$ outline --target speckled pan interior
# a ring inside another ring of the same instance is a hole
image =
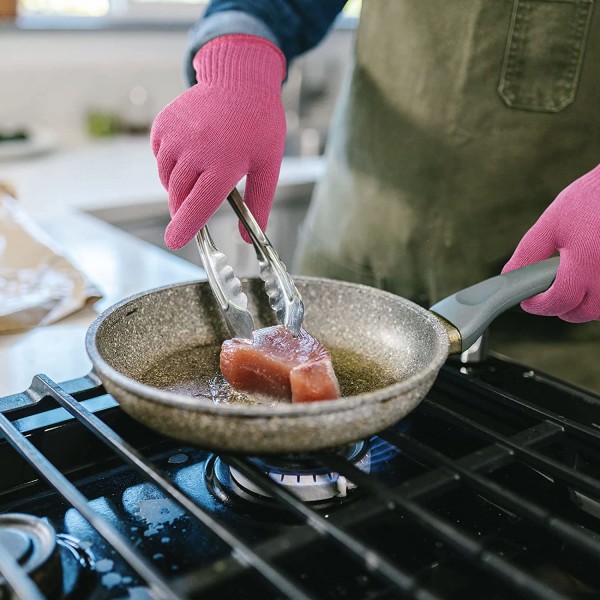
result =
[[[143,383],[148,368],[166,356],[182,356],[182,362],[171,365],[171,377],[190,369],[183,363],[191,348],[219,344],[229,336],[207,282],[193,282],[152,290],[132,297],[110,308],[97,318],[88,331],[86,347],[95,370],[106,388],[131,416],[166,435],[212,449],[234,452],[258,453],[300,452],[337,447],[369,436],[397,421],[413,409],[430,388],[448,353],[448,337],[443,327],[431,313],[400,297],[366,286],[324,279],[296,277],[295,281],[305,303],[305,328],[329,347],[348,349],[377,364],[386,374],[386,385],[368,392],[331,401],[302,404],[281,403],[274,406],[241,404],[216,404],[206,399],[168,391]],[[257,327],[276,324],[260,279],[247,279],[243,283]]]

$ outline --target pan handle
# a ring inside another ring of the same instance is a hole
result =
[[[497,316],[529,297],[545,291],[551,286],[556,276],[560,258],[554,257],[480,282],[446,298],[432,306],[430,310],[458,331],[463,342],[452,346],[451,353],[458,353],[468,349],[487,328]]]

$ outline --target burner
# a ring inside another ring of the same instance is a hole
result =
[[[29,514],[13,513],[0,514],[0,542],[44,594],[48,599],[87,597],[87,592],[95,583],[94,560],[93,554],[78,540],[72,536],[62,533],[56,534],[54,529],[48,521]],[[0,600],[12,598],[5,580],[0,574]]]
[[[291,455],[256,459],[252,461],[272,479],[303,501],[316,503],[337,498],[345,498],[356,486],[338,473],[329,471],[311,456]],[[270,495],[248,479],[238,470],[225,464],[220,458],[216,457],[211,469],[207,469],[207,477],[211,488],[220,499],[228,499],[231,494],[243,499],[255,502],[270,498]],[[363,441],[339,450],[335,453],[351,462],[357,468],[365,472],[370,471],[371,454],[369,444]]]
[[[0,541],[18,563],[47,596],[52,596],[61,588],[62,578],[62,572],[60,554],[58,550],[56,534],[52,526],[45,520],[30,515],[15,513],[0,514]],[[10,594],[6,581],[0,574],[0,598],[9,598]]]

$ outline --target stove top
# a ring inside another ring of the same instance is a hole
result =
[[[410,598],[427,599],[600,598],[600,444],[600,398],[493,355],[478,365],[447,362],[428,396],[412,414],[379,435],[344,448],[302,456],[259,457],[222,455],[167,439],[130,419],[92,376],[58,384],[40,374],[27,391],[0,399],[0,465],[0,600],[8,597],[60,599],[235,598]]]

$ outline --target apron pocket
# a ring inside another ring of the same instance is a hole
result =
[[[559,112],[574,101],[584,55],[585,46],[594,0],[515,0],[502,68],[498,93],[509,108],[554,113]]]

